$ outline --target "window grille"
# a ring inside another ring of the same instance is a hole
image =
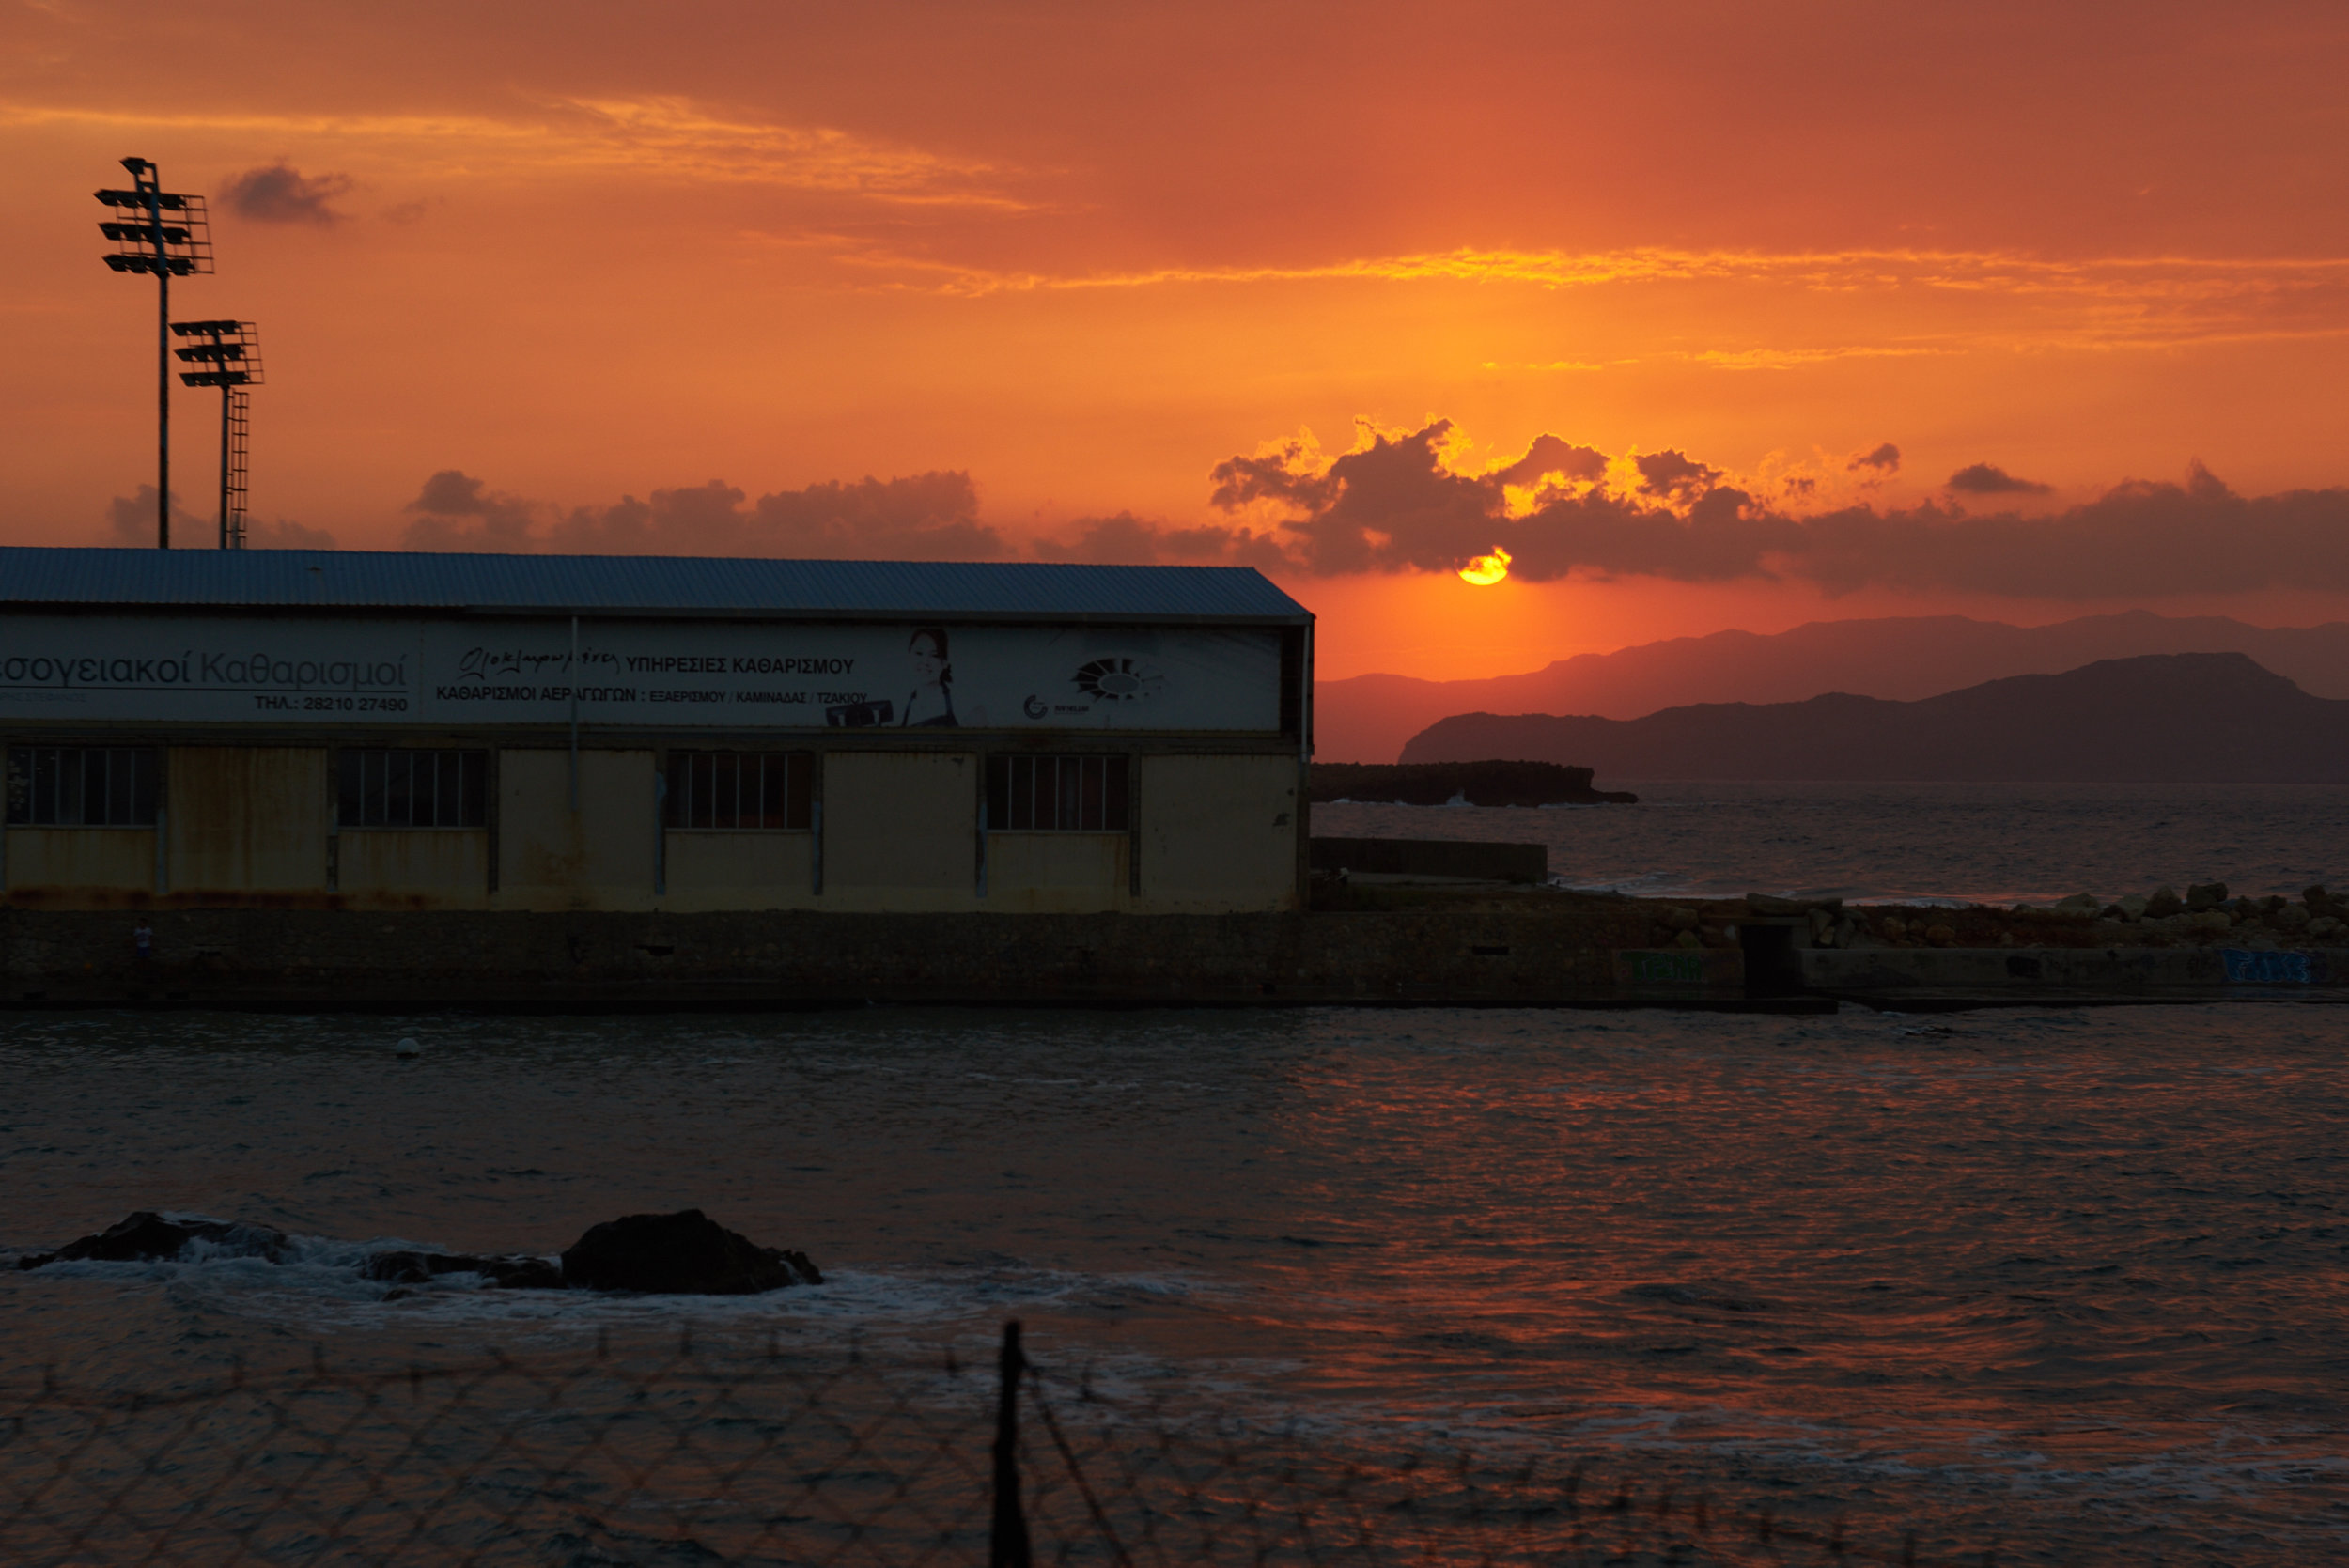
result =
[[[667,825],[674,829],[767,830],[807,830],[811,826],[815,759],[809,752],[767,753],[676,751],[669,755],[666,804]]]
[[[487,821],[488,754],[485,751],[404,749],[344,749],[338,755],[338,824],[344,828],[481,828]]]
[[[989,831],[1127,831],[1128,827],[1128,757],[1122,755],[999,755],[988,758],[987,819]]]
[[[158,756],[153,747],[10,747],[8,755],[8,823],[13,826],[154,826],[158,804]]]

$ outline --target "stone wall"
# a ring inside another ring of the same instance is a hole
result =
[[[2149,998],[2207,994],[2311,994],[2349,987],[2349,951],[2322,948],[2278,950],[2213,945],[2189,947],[2033,948],[1811,949],[1800,952],[1806,986],[1813,990],[1862,998],[1906,992],[2061,999],[2081,995]]]
[[[1309,1002],[1744,1005],[1747,975],[1737,948],[1651,947],[1646,915],[1628,902],[1555,898],[1518,906],[1219,915],[908,914],[790,911],[692,913],[220,909],[97,911],[0,908],[0,1002],[23,1005],[153,1003],[402,1009],[447,1005],[569,1008],[824,1005],[863,1001],[1283,1004]],[[2337,999],[2349,995],[2349,950],[2241,951],[2213,948],[1797,949],[1807,998],[1768,1005],[1831,1007],[1838,996],[1886,1006],[2269,996]],[[143,922],[152,933],[152,956],[138,957],[133,936]]]
[[[1577,905],[1543,910],[1398,911],[1354,914],[1098,915],[868,914],[790,911],[680,914],[203,909],[134,912],[0,909],[0,1000],[20,1004],[137,1001],[385,1006],[474,1003],[503,1005],[815,1004],[861,1001],[1180,1002],[1603,1001],[1632,993],[1618,983],[1614,951],[1634,942],[1633,922],[1622,905]],[[143,920],[152,931],[152,957],[136,957],[133,935]]]

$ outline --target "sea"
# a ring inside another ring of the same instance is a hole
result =
[[[2310,885],[2349,885],[2349,787],[2298,784],[1883,784],[1610,781],[1640,797],[1639,804],[1534,808],[1422,807],[1347,802],[1313,807],[1315,834],[1497,840],[1548,846],[1550,875],[1567,887],[1658,897],[1733,898],[1753,892],[1871,902],[2046,903],[2086,891],[2103,899],[2223,881],[2232,895],[2300,897]]]
[[[141,1399],[304,1369],[583,1368],[691,1343],[695,1357],[983,1369],[1007,1319],[1066,1393],[1215,1441],[1221,1473],[1292,1499],[1315,1463],[1451,1478],[1540,1464],[1602,1479],[1621,1520],[1690,1530],[1689,1497],[1709,1498],[1713,1534],[1565,1560],[2308,1564],[2349,1556],[2349,1014],[2279,1002],[1796,1017],[1509,1009],[848,1010],[618,1016],[13,1012],[0,1017],[0,1250],[49,1248],[142,1208],[267,1224],[293,1236],[287,1263],[211,1249],[181,1262],[0,1267],[0,1412],[35,1411],[14,1447],[0,1418],[0,1543],[28,1563],[118,1560],[8,1522],[10,1498],[72,1514],[63,1475],[96,1451],[40,1435],[41,1385]],[[1572,812],[1319,807],[1317,830],[1533,839],[1569,881],[1677,893],[1727,889],[1999,900],[2213,878],[2256,893],[2338,874],[2343,808],[2324,791],[1657,785],[1640,806]],[[381,1247],[553,1254],[599,1219],[689,1207],[817,1261],[825,1284],[723,1299],[495,1291],[462,1274],[414,1290],[365,1281],[356,1261]],[[241,1485],[267,1476],[329,1514],[319,1417],[272,1404]],[[595,1564],[771,1560],[543,1529],[495,1560]],[[450,1430],[403,1382],[368,1419],[409,1421],[370,1478],[431,1460]],[[564,1478],[515,1465],[495,1482],[511,1509],[574,1506]],[[313,1529],[250,1560],[347,1561]],[[1289,1560],[1232,1539],[1179,1560]],[[162,1447],[179,1416],[109,1416]],[[1439,1545],[1361,1559],[1508,1560]],[[843,1424],[867,1455],[893,1427]]]

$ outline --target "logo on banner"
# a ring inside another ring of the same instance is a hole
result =
[[[1163,676],[1139,668],[1132,659],[1110,657],[1091,660],[1080,667],[1073,677],[1074,684],[1087,696],[1097,701],[1120,702],[1135,701],[1155,694],[1163,683]]]

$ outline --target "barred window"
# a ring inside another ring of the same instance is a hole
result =
[[[1128,825],[1128,758],[1123,755],[998,755],[988,758],[987,820],[990,831],[1127,831]]]
[[[404,749],[343,749],[338,755],[338,824],[345,828],[480,828],[487,824],[488,759],[486,751]]]
[[[669,755],[666,809],[667,825],[673,829],[805,830],[811,828],[814,760],[812,753],[744,753],[674,751]]]
[[[8,749],[7,821],[12,826],[152,826],[157,819],[159,759],[154,748],[25,746]]]

